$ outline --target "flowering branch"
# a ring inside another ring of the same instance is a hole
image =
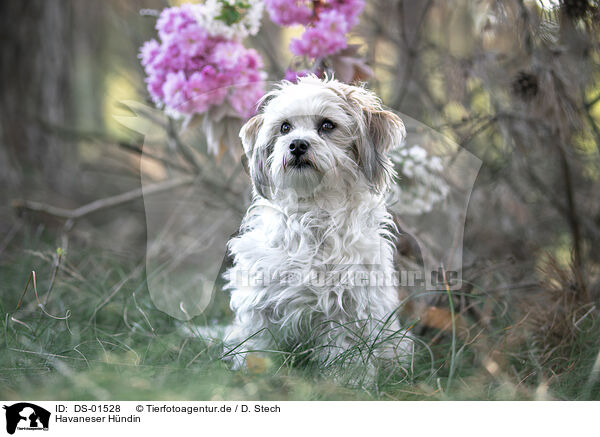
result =
[[[246,49],[241,42],[246,36],[256,34],[259,28],[263,7],[260,0],[208,0],[202,4],[189,4],[163,9],[157,21],[158,40],[153,39],[145,43],[140,50],[140,57],[147,76],[146,81],[149,93],[156,105],[175,119],[185,118],[185,127],[194,116],[203,115],[205,119],[203,126],[211,132],[216,132],[211,124],[237,120],[239,125],[253,114],[256,102],[264,94],[266,73],[262,71],[263,65],[260,55],[253,49]],[[220,153],[225,134],[221,137],[213,137],[207,133],[209,150],[214,154]]]
[[[358,80],[363,80],[373,75],[372,71],[357,54],[358,46],[349,46],[347,40],[347,34],[358,22],[358,18],[365,6],[364,0],[265,0],[265,5],[271,19],[275,23],[282,26],[304,25],[305,29],[300,37],[292,39],[289,48],[292,54],[302,58],[309,63],[310,67],[306,69],[297,71],[290,68],[286,74],[286,79],[293,81],[298,77],[306,75],[310,73],[320,75],[326,72],[335,73],[338,79],[347,82]]]

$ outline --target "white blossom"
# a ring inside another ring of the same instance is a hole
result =
[[[217,18],[221,14],[224,2],[234,7],[236,0],[207,0],[202,4],[195,5],[196,21],[212,36],[221,36],[228,39],[235,39],[240,40],[245,38],[250,35],[254,35],[259,31],[264,8],[264,4],[262,0],[248,0],[249,7],[242,16],[239,21],[229,25],[223,21]]]
[[[391,151],[390,155],[398,175],[398,180],[393,184],[387,200],[390,209],[398,214],[411,215],[420,215],[431,211],[435,205],[445,200],[449,192],[449,187],[443,177],[443,163],[441,158],[436,156],[430,156],[425,149],[418,145],[398,148]]]

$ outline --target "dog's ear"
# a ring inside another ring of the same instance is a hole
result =
[[[242,127],[239,134],[244,150],[249,160],[251,157],[252,151],[255,145],[257,138],[258,132],[262,126],[263,120],[263,115],[259,113],[246,122]]]
[[[356,109],[356,116],[363,121],[358,124],[357,143],[355,144],[358,164],[377,192],[384,192],[391,182],[395,174],[393,164],[387,153],[392,148],[401,145],[404,140],[406,133],[402,119],[392,112],[383,109],[380,101],[373,93],[362,88],[352,87],[347,96]]]
[[[261,196],[268,199],[271,198],[270,194],[271,180],[268,165],[268,158],[270,154],[270,147],[257,147],[253,152],[250,160],[249,169],[250,174],[256,193]]]
[[[259,147],[257,143],[258,134],[263,122],[263,115],[259,113],[246,122],[240,131],[240,136],[248,162],[248,170],[256,193],[262,197],[269,198],[268,193],[270,185],[270,180],[267,161],[269,155],[269,151],[268,147]]]
[[[387,153],[389,150],[402,144],[406,136],[406,132],[404,124],[400,117],[388,110],[367,110],[367,118],[369,129],[369,134],[375,148],[380,153]]]

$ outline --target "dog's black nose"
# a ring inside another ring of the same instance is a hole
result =
[[[289,147],[290,152],[296,157],[300,157],[302,155],[307,151],[309,147],[309,143],[307,141],[299,139],[297,139],[292,141]]]

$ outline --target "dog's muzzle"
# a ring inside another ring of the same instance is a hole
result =
[[[297,169],[302,169],[308,167],[312,167],[312,163],[311,163],[307,153],[310,147],[310,143],[305,140],[301,139],[295,139],[290,143],[289,147],[289,151],[291,156],[288,162],[287,162],[290,167]]]
[[[297,140],[294,140],[290,143],[289,148],[290,152],[294,157],[299,158],[306,153],[310,146],[308,142],[304,140],[300,139],[295,139]]]

